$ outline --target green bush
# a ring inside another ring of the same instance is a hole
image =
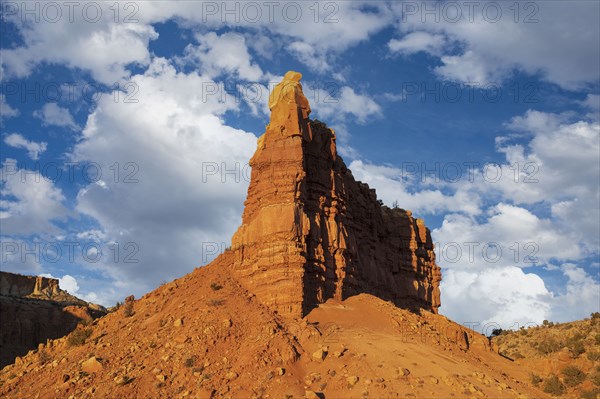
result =
[[[572,387],[576,386],[580,384],[584,381],[586,376],[580,369],[575,366],[568,366],[563,369],[562,373],[564,376],[564,382],[567,386]]]
[[[568,343],[568,347],[570,351],[572,356],[575,358],[579,357],[581,354],[585,352],[585,347],[583,343],[583,341],[579,340],[575,341],[572,341]]]
[[[556,375],[552,375],[546,379],[544,383],[543,390],[545,392],[550,394],[554,396],[557,396],[562,394],[565,392],[565,388]]]
[[[561,347],[559,343],[554,339],[552,338],[547,338],[549,339],[543,341],[538,345],[537,350],[542,354],[549,354],[558,351]]]
[[[217,283],[213,282],[210,286],[213,291],[217,291],[223,288],[223,286]]]
[[[72,332],[68,337],[67,342],[69,346],[78,346],[83,345],[86,341],[91,335],[93,331],[91,328],[78,328]]]
[[[539,384],[543,381],[541,377],[535,374],[531,374],[531,381],[534,386],[539,386]]]

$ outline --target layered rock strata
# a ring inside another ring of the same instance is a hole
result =
[[[27,276],[0,271],[0,368],[13,362],[17,356],[22,356],[48,340],[62,337],[72,331],[82,321],[90,322],[95,318],[105,315],[107,310],[98,305],[88,303],[60,289],[58,279],[36,276]]]
[[[400,209],[390,209],[377,200],[375,190],[356,180],[337,153],[335,132],[321,122],[308,119],[311,109],[300,84],[301,74],[290,71],[274,90],[269,100],[271,119],[265,133],[259,138],[256,152],[250,161],[252,174],[241,225],[233,237],[231,249],[223,256],[230,260],[238,279],[262,301],[278,313],[300,318],[329,298],[343,299],[362,292],[376,295],[404,307],[424,308],[435,313],[440,305],[439,283],[441,279],[440,269],[435,262],[434,248],[429,231],[422,220],[413,218],[411,212]]]

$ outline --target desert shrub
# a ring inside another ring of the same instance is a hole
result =
[[[112,312],[116,311],[122,307],[123,303],[119,301],[117,301],[114,307],[109,310]]]
[[[513,359],[521,359],[526,358],[518,351],[517,351],[513,353],[512,356]]]
[[[76,328],[68,337],[67,342],[69,346],[78,346],[83,345],[86,341],[91,335],[93,331],[91,328]]]
[[[123,314],[125,317],[129,317],[133,316],[134,313],[133,308],[133,302],[126,302],[123,306]]]
[[[51,355],[47,352],[43,349],[39,351],[39,360],[42,365],[47,363],[51,361],[52,359]]]
[[[595,337],[595,343],[596,345],[600,345],[600,334],[596,334]]]
[[[538,386],[543,381],[541,377],[535,374],[531,374],[531,381],[533,385]]]
[[[571,338],[570,336],[570,340],[577,341],[582,340],[587,336],[584,333],[580,332],[576,332]]]
[[[584,381],[586,376],[580,369],[575,366],[568,366],[563,369],[562,373],[564,376],[564,382],[567,386],[572,387],[576,386],[580,384]]]
[[[587,352],[587,356],[588,360],[592,361],[596,361],[600,360],[600,351],[595,351],[591,352]]]
[[[223,288],[223,286],[217,283],[213,282],[210,286],[213,291],[217,291]]]
[[[133,310],[134,296],[132,295],[125,298],[125,301],[122,307],[123,307],[123,313],[125,317],[129,317],[133,316],[134,312]]]
[[[546,379],[543,386],[543,391],[550,394],[554,396],[557,396],[563,394],[565,390],[565,388],[556,375],[552,375]]]
[[[589,391],[584,391],[580,392],[581,396],[582,399],[596,399],[600,393],[600,388],[595,388]]]
[[[184,365],[185,367],[190,368],[194,367],[196,363],[197,358],[195,355],[191,357],[186,359],[184,363]]]
[[[600,319],[600,312],[594,312],[592,313],[591,314],[591,319]]]
[[[576,340],[578,341],[574,341],[568,342],[568,344],[567,345],[572,356],[575,358],[579,357],[581,354],[585,352],[585,348],[584,344],[582,340]]]
[[[211,306],[218,307],[216,306],[221,306],[226,301],[222,300],[214,299],[213,300],[209,300],[208,303]]]
[[[597,370],[589,375],[589,379],[597,386],[600,386],[600,370]]]
[[[552,338],[548,338],[548,339],[543,341],[538,345],[537,350],[542,354],[549,354],[557,351],[560,349],[560,345],[556,340]]]

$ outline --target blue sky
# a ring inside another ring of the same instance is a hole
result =
[[[339,151],[357,178],[370,184],[386,204],[410,209],[431,228],[443,274],[441,312],[459,322],[499,323],[504,328],[547,319],[561,321],[582,318],[599,309],[600,183],[600,7],[598,2],[356,2],[119,2],[81,2],[70,8],[62,3],[2,2],[1,137],[2,184],[1,188],[2,270],[59,277],[64,287],[83,298],[109,305],[132,293],[138,296],[211,260],[239,225],[248,183],[247,163],[268,120],[267,91],[289,70],[301,71],[314,116],[337,131]]]

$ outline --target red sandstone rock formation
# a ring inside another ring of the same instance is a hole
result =
[[[378,203],[375,191],[366,184],[356,181],[336,151],[335,132],[322,123],[308,119],[311,109],[300,84],[301,74],[289,71],[270,96],[271,120],[264,135],[259,138],[256,152],[250,161],[252,172],[242,223],[232,240],[232,249],[224,256],[231,262],[240,281],[262,301],[279,313],[301,318],[317,305],[330,298],[343,299],[362,292],[373,294],[405,307],[421,307],[436,313],[440,303],[439,283],[441,279],[440,269],[436,264],[431,237],[422,220],[413,218],[410,211],[385,207]]]

